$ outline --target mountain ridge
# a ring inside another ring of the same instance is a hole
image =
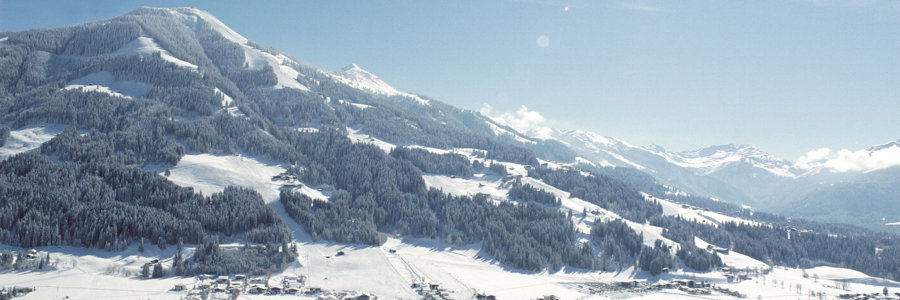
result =
[[[823,261],[889,277],[899,261],[890,250],[875,258],[875,248],[885,242],[867,231],[824,224],[790,224],[778,217],[765,218],[748,209],[690,195],[634,169],[582,168],[578,162],[605,157],[611,166],[618,156],[661,173],[699,180],[697,188],[723,186],[719,179],[697,176],[642,147],[582,131],[569,141],[533,139],[494,119],[430,99],[425,104],[407,95],[388,95],[345,83],[334,74],[242,37],[197,9],[144,9],[114,19],[62,28],[11,33],[0,47],[0,120],[13,145],[5,146],[0,166],[0,241],[19,247],[72,246],[121,252],[146,239],[163,249],[168,245],[180,245],[164,259],[172,275],[305,273],[320,286],[339,291],[369,288],[394,299],[417,297],[409,285],[427,280],[417,265],[462,296],[476,288],[499,292],[512,291],[465,277],[475,270],[512,282],[539,281],[529,292],[554,291],[580,297],[593,293],[573,286],[602,278],[690,276],[699,271],[727,282],[721,267],[811,266]],[[370,83],[385,83],[372,74],[353,65],[346,69]],[[595,148],[594,158],[583,157],[565,144]],[[141,50],[127,55],[110,55],[136,41]],[[839,245],[814,258],[805,250],[833,244]],[[708,244],[726,247],[731,255],[705,250]],[[162,56],[164,52],[197,68],[184,67]],[[430,260],[435,256],[453,256],[458,264]],[[791,234],[808,238],[788,238],[790,226],[811,230]],[[140,83],[141,90],[126,91],[122,83]],[[383,275],[385,282],[359,278]],[[532,295],[510,294],[508,298],[528,298]],[[849,234],[845,240],[829,233]],[[322,280],[318,278],[352,278],[347,280]]]

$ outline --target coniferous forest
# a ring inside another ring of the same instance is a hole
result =
[[[240,154],[279,162],[303,184],[333,188],[326,202],[283,188],[277,200],[313,239],[365,245],[382,245],[389,233],[429,238],[453,245],[479,245],[486,256],[508,267],[524,270],[618,270],[634,265],[655,275],[669,269],[712,270],[723,265],[716,253],[694,247],[695,237],[771,264],[794,267],[828,265],[852,268],[876,276],[900,280],[900,238],[839,225],[788,220],[702,197],[666,194],[667,189],[647,174],[631,169],[588,167],[547,167],[538,158],[574,161],[574,154],[558,141],[519,142],[511,136],[495,133],[494,124],[483,115],[428,99],[426,106],[404,96],[389,96],[352,88],[320,69],[285,57],[281,65],[299,73],[295,80],[308,89],[278,88],[272,65],[254,69],[245,65],[243,47],[226,40],[206,22],[188,26],[170,14],[145,7],[116,19],[61,28],[3,33],[8,39],[0,45],[0,146],[5,145],[13,133],[27,126],[54,124],[68,128],[36,148],[0,160],[0,243],[22,247],[68,245],[116,251],[143,240],[161,245],[178,245],[179,252],[172,267],[174,274],[273,273],[299,257],[290,231],[274,209],[255,190],[230,186],[208,196],[174,184],[157,170],[175,167],[187,153]],[[574,222],[590,212],[567,210],[558,195],[526,183],[503,164],[523,165],[529,176],[627,220],[595,220],[588,233],[579,231]],[[485,194],[456,195],[427,185],[422,174],[469,178],[484,175],[501,180],[509,190],[504,199]],[[772,226],[725,223],[717,227],[664,215],[662,205],[642,193],[768,224]],[[96,73],[112,75],[116,82],[148,87],[147,91],[126,96],[87,89],[66,89],[70,82]],[[149,56],[113,54],[140,36],[151,36],[160,47],[197,68],[174,65],[159,54]],[[351,130],[397,145],[413,145],[443,149],[472,149],[474,158],[451,152],[440,154],[422,148],[398,146],[388,150],[349,139]],[[631,225],[648,224],[663,228],[663,237],[674,242],[646,241]],[[227,240],[247,243],[242,249],[225,251],[219,246]],[[184,243],[198,245],[192,257],[181,257]]]

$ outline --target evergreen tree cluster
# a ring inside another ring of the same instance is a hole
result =
[[[686,244],[696,236],[712,244],[745,254],[755,259],[772,264],[794,267],[812,267],[823,264],[835,265],[861,271],[870,275],[888,278],[898,278],[897,270],[900,270],[900,242],[894,237],[880,233],[860,232],[850,235],[827,232],[809,231],[788,226],[765,224],[753,225],[742,223],[726,222],[717,227],[693,222],[674,217],[658,217],[651,220],[651,224],[665,228],[663,235],[668,238]]]
[[[297,260],[298,254],[296,245],[287,242],[281,243],[268,243],[261,245],[251,245],[247,244],[238,248],[224,249],[220,246],[217,238],[208,236],[196,250],[190,259],[182,259],[180,250],[173,264],[173,272],[178,275],[185,275],[189,276],[201,274],[207,274],[222,275],[240,273],[255,275],[271,274],[283,269],[289,264]]]
[[[392,157],[409,161],[423,172],[427,173],[451,175],[466,177],[473,175],[473,168],[467,157],[453,153],[436,154],[424,149],[404,147],[394,147],[390,153]]]
[[[0,147],[4,146],[7,142],[9,138],[10,134],[10,128],[5,126],[1,128],[0,129]]]
[[[508,175],[502,161],[530,165],[529,175],[636,222],[650,221],[668,229],[666,236],[682,244],[678,256],[689,268],[715,267],[717,257],[691,247],[694,235],[762,260],[790,266],[831,263],[897,279],[900,260],[896,239],[829,227],[815,228],[818,233],[793,232],[780,221],[771,227],[724,223],[719,228],[661,217],[661,206],[643,198],[637,189],[662,197],[666,190],[645,174],[628,169],[596,170],[587,175],[572,169],[555,170],[538,166],[536,153],[565,160],[575,159],[572,152],[557,142],[520,143],[512,136],[497,136],[485,117],[431,100],[425,105],[407,96],[384,96],[352,88],[313,66],[284,60],[283,65],[301,73],[296,79],[310,90],[277,89],[273,66],[252,66],[245,58],[245,48],[222,38],[217,30],[198,17],[189,25],[167,10],[143,8],[119,18],[56,29],[3,33],[9,39],[0,45],[0,120],[14,128],[41,123],[67,124],[73,126],[33,152],[16,155],[0,163],[0,242],[24,247],[69,244],[116,250],[142,238],[161,247],[178,242],[204,243],[192,258],[183,258],[180,250],[171,269],[175,274],[267,272],[281,268],[296,257],[286,244],[291,234],[256,192],[235,187],[205,197],[142,168],[151,165],[171,168],[187,152],[242,154],[267,158],[291,165],[289,172],[308,184],[334,188],[328,201],[313,200],[303,194],[285,191],[280,198],[288,213],[318,239],[367,244],[383,243],[382,232],[395,232],[438,239],[454,244],[481,243],[484,250],[503,264],[528,270],[558,269],[565,265],[588,269],[597,268],[594,245],[622,266],[634,264],[655,274],[676,265],[666,244],[642,247],[641,237],[621,222],[595,223],[590,243],[577,243],[573,222],[555,209],[527,203],[559,203],[553,196],[517,182],[509,196],[523,200],[526,204],[498,203],[484,195],[461,197],[426,188],[421,172],[468,176],[487,166],[481,161],[470,164],[464,156],[435,154],[401,146],[388,155],[376,146],[350,142],[347,128],[357,128],[387,142],[442,148],[473,148],[495,174]],[[105,71],[118,81],[152,85],[148,93],[128,99],[103,93],[62,89],[72,80]],[[158,55],[120,55],[113,52],[141,36],[150,37],[173,56],[196,65],[197,69],[175,66]],[[264,245],[222,250],[214,236],[236,236]],[[677,198],[681,202],[738,214],[750,213],[699,198]],[[275,55],[276,51],[249,41],[248,46]],[[7,140],[10,128],[0,129],[0,141]],[[235,101],[223,108],[224,94]],[[365,110],[347,103],[366,104]]]
[[[530,168],[527,176],[542,180],[550,185],[571,193],[572,197],[577,197],[611,211],[629,220],[641,222],[662,214],[662,208],[658,203],[645,200],[634,186],[601,174],[591,174],[587,176],[583,175],[582,171],[571,169],[554,169],[542,167],[538,168]]]
[[[539,189],[533,187],[529,184],[522,184],[520,179],[513,182],[513,183],[508,192],[508,198],[525,202],[533,201],[534,202],[552,206],[558,206],[561,204],[561,200],[552,193]]]
[[[314,238],[366,244],[380,244],[384,240],[378,237],[378,231],[396,230],[401,233],[433,238],[460,245],[481,242],[484,250],[500,262],[514,267],[535,271],[547,268],[555,270],[565,265],[590,268],[596,264],[591,246],[577,244],[574,235],[574,225],[564,214],[532,204],[516,205],[507,202],[495,204],[485,195],[480,194],[473,197],[447,195],[437,190],[432,189],[422,194],[404,194],[382,201],[367,199],[366,195],[352,200],[347,192],[335,192],[328,201],[314,200],[302,194],[286,191],[281,193],[281,200],[289,214],[310,231]]]
[[[672,256],[670,247],[660,240],[656,240],[653,247],[643,246],[638,256],[637,267],[645,271],[649,271],[654,276],[658,275],[667,269],[673,269],[678,266],[677,260]]]
[[[25,247],[67,244],[118,250],[141,238],[172,244],[180,238],[193,243],[200,242],[207,233],[244,234],[256,241],[282,242],[290,239],[290,234],[272,210],[266,205],[255,191],[237,188],[227,188],[223,191],[204,198],[190,189],[176,186],[163,177],[135,167],[113,162],[105,163],[67,162],[53,163],[46,157],[30,151],[0,162],[0,239],[3,243]]]
[[[706,271],[715,269],[723,265],[721,259],[715,251],[711,251],[707,249],[701,249],[695,246],[694,242],[681,242],[678,250],[675,255],[689,268],[699,271]]]
[[[634,264],[636,255],[640,253],[643,243],[643,235],[637,233],[621,219],[617,219],[607,222],[594,222],[591,227],[590,238],[595,244],[600,245],[602,253],[609,259],[616,263],[620,269]]]

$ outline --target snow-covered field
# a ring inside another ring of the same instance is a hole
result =
[[[355,143],[366,143],[374,145],[382,149],[385,153],[389,153],[396,145],[390,143],[379,139],[367,134],[362,133],[361,130],[355,129],[349,127],[347,128],[348,134],[348,138]]]
[[[271,276],[269,282],[277,282],[284,276],[308,275],[308,285],[336,293],[376,295],[382,299],[419,299],[411,283],[435,283],[446,289],[452,299],[471,299],[475,292],[494,295],[501,299],[533,299],[550,294],[567,299],[697,299],[697,295],[691,295],[672,289],[643,292],[592,293],[586,287],[591,284],[613,284],[618,282],[635,281],[646,284],[666,283],[676,280],[704,281],[745,294],[749,299],[766,298],[806,299],[810,292],[824,292],[829,300],[846,293],[880,293],[885,286],[891,291],[900,290],[900,283],[870,277],[856,271],[838,268],[824,267],[805,269],[774,268],[770,273],[732,282],[721,272],[675,272],[654,277],[630,268],[619,272],[590,272],[566,269],[554,273],[542,272],[535,273],[506,268],[491,261],[478,250],[478,245],[452,246],[430,240],[402,237],[389,238],[385,244],[379,247],[332,243],[312,242],[301,236],[298,240],[301,257],[284,271]],[[142,279],[139,275],[141,266],[153,259],[160,259],[164,265],[171,264],[174,246],[162,251],[151,245],[140,255],[135,244],[126,250],[114,252],[70,247],[38,247],[41,255],[49,253],[55,268],[29,271],[8,271],[0,273],[0,282],[4,286],[37,287],[36,291],[18,299],[152,299],[181,299],[187,292],[170,291],[177,283],[191,287],[198,283],[196,278],[171,276],[160,279]],[[240,299],[296,299],[298,296],[272,296],[243,294]],[[705,299],[735,299],[729,295],[715,294],[701,296]],[[187,253],[192,252],[195,245],[186,245]],[[4,249],[20,250],[9,246],[0,246]],[[338,251],[343,251],[346,255],[334,256]]]
[[[764,269],[768,268],[768,265],[764,263],[743,254],[733,251],[728,251],[727,253],[719,252],[718,255],[726,266],[738,269]],[[702,249],[706,249],[711,244],[699,238],[695,237],[695,245]],[[711,245],[715,248],[723,248],[717,245]]]
[[[17,129],[11,129],[9,138],[4,146],[0,148],[0,159],[5,159],[13,155],[37,148],[43,143],[48,141],[66,129],[69,125],[47,124],[38,124],[34,125],[30,125]]]
[[[279,164],[249,157],[233,155],[194,154],[186,154],[176,166],[170,169],[169,180],[178,185],[191,187],[207,195],[222,191],[225,187],[230,185],[251,188],[257,191],[268,202],[277,199],[282,183],[272,178],[286,170]]]
[[[142,96],[151,90],[153,86],[147,83],[115,79],[111,73],[104,71],[99,71],[74,80],[68,83],[63,89],[68,90],[76,90],[86,92],[97,92],[106,93],[112,96],[128,99]]]

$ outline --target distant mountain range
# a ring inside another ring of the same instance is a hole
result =
[[[842,151],[836,154],[822,149],[819,157],[805,157],[795,163],[779,158],[751,145],[718,145],[691,151],[673,152],[656,145],[638,146],[619,139],[581,130],[558,130],[546,128],[539,133],[521,135],[534,140],[556,140],[570,148],[580,157],[579,162],[602,167],[621,167],[634,168],[652,175],[663,183],[693,194],[712,197],[723,201],[750,206],[760,210],[826,221],[862,225],[870,228],[895,230],[895,227],[884,227],[886,223],[900,221],[900,193],[892,193],[900,184],[900,177],[891,176],[900,172],[900,140],[873,146],[857,151]]]

